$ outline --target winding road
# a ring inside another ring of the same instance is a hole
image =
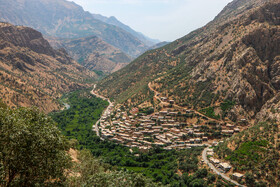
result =
[[[100,135],[98,125],[99,124],[101,119],[104,114],[109,112],[111,106],[112,108],[113,104],[110,100],[109,98],[106,98],[100,95],[95,92],[94,91],[96,87],[96,85],[94,85],[94,87],[92,91],[90,93],[95,96],[104,100],[108,101],[109,103],[108,107],[104,110],[99,120],[93,125],[93,129],[94,129],[98,137],[99,136],[103,141],[103,139]]]
[[[210,162],[207,157],[207,151],[209,148],[209,146],[205,148],[202,153],[202,158],[204,162],[208,165],[213,172],[222,177],[226,180],[238,186],[244,187],[246,186],[242,185],[235,181],[231,179],[223,173],[222,173],[211,163]]]

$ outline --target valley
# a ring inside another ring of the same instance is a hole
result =
[[[184,149],[194,147],[199,147],[211,144],[216,145],[223,138],[229,137],[247,128],[247,120],[245,119],[237,123],[230,121],[223,121],[214,119],[204,115],[197,111],[184,107],[179,106],[173,101],[165,97],[161,97],[160,93],[153,90],[149,82],[149,88],[155,93],[154,97],[155,101],[159,101],[159,104],[155,108],[151,107],[147,107],[143,109],[133,108],[130,110],[125,109],[122,105],[114,106],[112,103],[103,114],[100,120],[96,124],[94,129],[98,135],[103,139],[107,139],[114,142],[125,145],[132,148],[136,147],[144,151],[150,149],[154,146],[160,146],[167,150],[176,149]],[[104,100],[109,100],[97,94],[93,90],[91,93]]]
[[[233,0],[209,23],[172,42],[163,42],[150,38],[126,25],[113,16],[108,17],[86,11],[78,4],[65,0],[0,0],[0,73],[0,186],[91,186],[144,187],[168,186],[172,187],[195,186],[246,186],[251,187],[280,186],[280,17],[280,0]]]

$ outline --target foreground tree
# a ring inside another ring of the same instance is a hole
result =
[[[67,141],[62,135],[52,120],[44,114],[35,109],[30,109],[22,108],[13,110],[8,108],[3,105],[0,105],[0,168],[1,186],[25,186],[48,185],[57,185],[62,184],[65,179],[65,173],[71,164],[70,159],[66,151],[69,149]]]
[[[95,187],[158,187],[163,185],[153,182],[152,179],[145,177],[141,174],[133,173],[126,171],[120,171],[113,167],[107,164],[105,164],[94,158],[89,150],[83,150],[78,153],[78,158],[79,162],[74,164],[73,175],[69,177],[65,185],[72,187],[81,186],[90,187],[94,186]]]

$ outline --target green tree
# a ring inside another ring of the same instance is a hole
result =
[[[250,186],[254,186],[255,185],[255,181],[254,177],[252,173],[247,173],[249,172],[245,173],[245,180],[247,185]]]
[[[66,151],[69,149],[67,141],[62,135],[52,120],[44,114],[40,113],[37,109],[30,109],[22,108],[13,110],[6,107],[0,107],[0,164],[2,167],[1,176],[2,186],[33,186],[43,184],[48,185],[49,183],[54,184],[62,183],[65,179],[65,170],[71,166],[70,158]]]
[[[145,186],[150,187],[157,186],[161,186],[161,184],[156,184],[150,179],[145,177],[141,174],[134,173],[130,173],[125,171],[118,171],[114,169],[114,168],[107,164],[101,163],[100,161],[93,157],[89,150],[83,150],[78,153],[78,158],[80,162],[75,164],[73,171],[80,175],[74,175],[67,180],[66,186],[85,186],[108,187],[140,187]]]

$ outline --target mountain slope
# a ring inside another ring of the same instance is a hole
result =
[[[93,17],[90,13],[83,10],[83,8],[73,2],[71,2],[64,0],[8,0],[10,1],[0,0],[0,6],[1,10],[0,15],[0,21],[7,22],[17,25],[22,25],[31,27],[43,33],[43,34],[63,38],[80,38],[90,36],[97,36],[106,42],[120,49],[131,56],[135,57],[147,49],[146,45],[133,35],[122,29],[113,25],[107,24],[99,20],[93,18]]]
[[[149,47],[155,45],[155,44],[161,42],[158,40],[153,39],[146,37],[146,36],[139,32],[134,31],[133,29],[119,21],[116,17],[112,16],[110,17],[106,17],[99,14],[93,14],[93,16],[94,18],[104,22],[108,24],[114,25],[121,28],[136,37]]]
[[[279,141],[280,136],[279,131],[280,125],[275,123],[267,122],[258,124],[241,133],[234,136],[226,140],[222,143],[216,148],[215,147],[215,152],[219,158],[224,160],[229,163],[233,166],[234,172],[244,173],[244,181],[246,185],[250,187],[257,186],[278,186],[280,181],[279,175],[280,159],[279,150],[280,146]]]
[[[38,31],[30,28],[20,26],[16,26],[6,23],[0,23],[0,39],[1,43],[0,48],[0,91],[1,99],[10,106],[28,106],[26,107],[36,106],[40,108],[40,110],[47,112],[60,109],[60,104],[55,100],[60,97],[63,93],[91,86],[88,82],[92,82],[97,75],[87,70],[70,58],[66,52],[62,50],[54,50]]]
[[[82,38],[76,39],[66,39],[52,38],[48,37],[47,39],[54,48],[62,48],[66,49],[71,57],[72,57],[82,65],[88,69],[93,70],[101,71],[105,73],[110,73],[116,71],[125,66],[133,59],[118,49],[103,41],[97,37],[93,36],[93,37]]]
[[[226,100],[234,101],[235,105],[228,113],[227,117],[236,120],[242,118],[254,119],[256,115],[268,110],[265,106],[274,98],[279,90],[279,58],[280,54],[279,47],[280,42],[279,23],[280,15],[279,0],[234,0],[211,22],[205,26],[176,41],[162,48],[147,52],[123,69],[102,80],[98,86],[101,93],[115,99],[119,102],[125,102],[129,105],[136,105],[149,100],[151,92],[149,90],[147,84],[151,81],[155,89],[165,96],[172,98],[179,104],[190,108],[199,109],[220,106],[220,103]]]

